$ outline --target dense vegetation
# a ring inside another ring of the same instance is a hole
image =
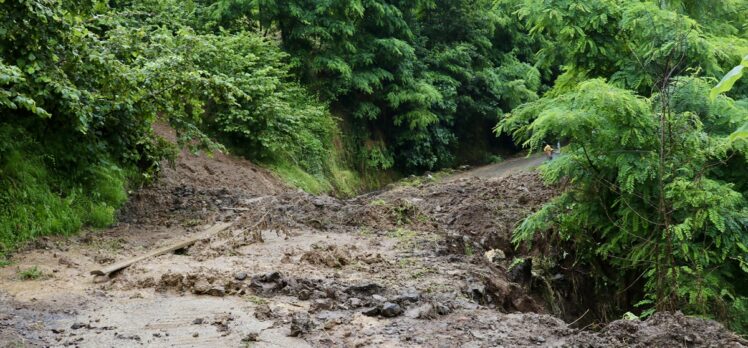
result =
[[[154,122],[168,124],[178,132],[179,145],[206,151],[229,150],[265,165],[308,191],[352,194],[383,171],[411,173],[488,160],[493,152],[524,146],[533,151],[559,139],[568,144],[563,156],[542,168],[546,180],[566,187],[563,194],[524,222],[516,231],[517,244],[543,239],[561,243],[549,255],[556,264],[572,265],[600,295],[612,295],[617,305],[607,314],[677,308],[729,322],[738,330],[748,330],[748,216],[745,126],[748,122],[748,84],[739,78],[748,55],[748,1],[646,0],[139,0],[17,0],[0,2],[0,170],[0,255],[41,234],[69,234],[85,226],[102,227],[111,224],[130,187],[153,180],[163,159],[173,156],[176,147],[153,133]]]
[[[491,0],[427,0],[423,1],[357,0],[313,1],[309,0],[261,1],[222,0],[211,6],[221,27],[247,31],[253,28],[278,28],[283,49],[291,54],[293,66],[298,78],[344,115],[354,137],[354,163],[363,170],[396,168],[407,171],[429,170],[450,165],[460,161],[482,161],[496,141],[487,131],[501,114],[524,102],[536,99],[541,75],[533,66],[521,60],[526,44],[507,12],[500,11]]]
[[[335,122],[326,107],[290,77],[287,57],[274,42],[256,33],[199,31],[200,24],[193,20],[197,7],[183,6],[181,1],[160,1],[111,4],[41,0],[4,2],[0,5],[2,41],[0,45],[0,102],[3,112],[0,131],[0,254],[21,242],[42,234],[76,232],[82,225],[105,226],[113,221],[115,211],[126,199],[126,183],[137,184],[154,176],[162,159],[174,153],[172,147],[153,133],[153,122],[168,123],[177,130],[182,144],[209,150],[221,149],[224,145],[213,142],[209,135],[257,160],[278,167],[279,171],[318,191],[332,189],[325,179],[336,165],[331,156],[332,140],[336,133]]]
[[[543,173],[547,182],[567,184],[566,192],[528,219],[516,230],[516,242],[532,242],[541,231],[545,237],[560,241],[569,256],[556,260],[588,271],[598,294],[607,293],[616,299],[617,310],[639,307],[646,315],[654,310],[682,310],[730,322],[735,330],[748,331],[748,195],[745,141],[731,134],[748,121],[745,86],[736,86],[728,96],[710,96],[710,89],[723,74],[722,68],[734,66],[748,51],[746,19],[748,2],[727,0],[715,8],[690,1],[521,1],[515,8],[529,30],[545,42],[562,42],[566,44],[545,46],[539,51],[542,64],[563,64],[563,72],[542,99],[518,107],[498,124],[497,131],[507,133],[534,150],[550,139],[566,139],[565,156],[544,166]],[[736,74],[729,74],[716,92],[727,91]]]

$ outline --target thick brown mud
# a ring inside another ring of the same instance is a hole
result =
[[[505,346],[640,347],[740,347],[747,343],[714,322],[673,314],[658,314],[645,321],[619,320],[594,333],[570,326],[552,315],[548,301],[533,285],[536,276],[527,252],[517,252],[510,243],[511,232],[519,221],[556,195],[556,189],[544,186],[536,175],[513,164],[511,172],[480,179],[467,174],[414,186],[396,185],[387,190],[346,200],[312,195],[286,188],[267,172],[248,163],[225,156],[193,157],[185,153],[157,184],[139,191],[122,211],[119,225],[105,231],[91,232],[70,239],[45,238],[13,257],[13,264],[0,270],[0,346],[157,347],[368,347],[488,347]],[[139,262],[103,280],[88,275],[91,270],[179,240],[220,221],[233,222],[233,227],[182,250]],[[21,280],[21,272],[35,265],[42,273],[37,279]]]

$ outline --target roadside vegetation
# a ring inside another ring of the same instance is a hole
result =
[[[525,245],[541,239],[557,241],[553,251],[559,264],[572,265],[578,282],[595,285],[594,294],[612,299],[614,314],[628,308],[645,318],[657,310],[681,310],[730,323],[732,328],[744,333],[748,328],[748,223],[746,152],[748,143],[734,132],[748,121],[745,85],[734,85],[737,73],[730,73],[712,93],[712,88],[726,71],[748,53],[745,1],[720,2],[715,8],[702,2],[680,1],[645,2],[637,1],[521,1],[514,8],[534,37],[549,44],[539,49],[540,63],[562,68],[553,86],[541,99],[519,106],[499,122],[496,132],[511,135],[520,144],[538,150],[547,139],[563,139],[569,144],[562,157],[541,168],[546,182],[566,186],[565,192],[521,224],[515,233],[514,242]],[[599,311],[610,312],[610,302],[599,303]]]
[[[657,310],[678,310],[723,321],[739,332],[748,333],[748,177],[745,170],[747,145],[748,85],[740,78],[748,64],[748,1],[636,0],[286,0],[83,0],[19,0],[0,2],[0,210],[0,260],[22,244],[48,234],[70,235],[85,227],[101,228],[111,225],[130,192],[157,179],[160,167],[185,146],[194,152],[228,151],[271,169],[290,184],[315,194],[330,193],[347,196],[382,186],[395,178],[469,164],[496,162],[522,148],[537,152],[547,143],[564,142],[564,155],[541,168],[545,181],[564,187],[562,194],[519,226],[513,239],[518,247],[548,240],[550,263],[566,267],[584,284],[594,284],[594,295],[615,300],[598,310],[601,317],[617,317],[629,311],[644,318]],[[178,141],[173,145],[153,132],[155,122],[174,128]],[[408,237],[407,231],[395,230],[397,237]]]

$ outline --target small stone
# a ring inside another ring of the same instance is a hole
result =
[[[248,275],[247,274],[246,272],[238,272],[234,274],[234,278],[239,281],[242,281],[246,279]]]
[[[537,343],[543,343],[547,340],[544,337],[540,336],[535,336],[531,338],[531,340]]]
[[[324,323],[324,328],[327,330],[329,330],[340,324],[340,320],[338,319],[331,319],[333,320],[329,320]]]
[[[193,288],[193,292],[196,294],[206,294],[211,289],[211,285],[204,279],[199,279],[195,284]]]
[[[402,307],[396,303],[386,302],[383,306],[380,314],[385,317],[395,317],[400,315],[404,312],[403,311]]]
[[[242,340],[242,342],[255,342],[259,341],[259,333],[255,332],[253,332],[246,335]]]
[[[196,325],[200,325],[203,324],[204,320],[203,318],[197,318],[193,320],[192,324]]]
[[[276,282],[282,279],[282,274],[279,272],[269,272],[271,273],[267,273],[260,276],[260,280],[263,282]]]
[[[332,309],[334,305],[332,301],[328,299],[317,299],[315,300],[314,300],[311,306],[311,311],[328,310]]]
[[[291,326],[290,337],[297,337],[305,334],[309,332],[313,327],[313,323],[308,314],[303,312],[299,312],[294,315],[291,322]]]
[[[498,249],[492,249],[484,253],[485,256],[488,261],[495,263],[497,263],[501,261],[506,259],[506,255],[505,254],[502,250]]]
[[[429,304],[426,304],[410,309],[405,313],[406,317],[414,319],[432,319],[436,316],[436,312],[433,305]]]
[[[312,294],[311,293],[309,290],[304,289],[298,292],[298,299],[302,301],[306,301],[310,299]]]
[[[436,312],[440,315],[446,315],[450,313],[451,311],[451,309],[447,306],[441,303],[437,303],[435,306]]]
[[[470,298],[474,300],[479,302],[484,300],[483,299],[485,298],[486,290],[484,285],[480,283],[476,282],[471,282],[473,283],[468,284],[467,293],[469,294]]]
[[[352,308],[358,308],[362,306],[362,301],[359,299],[354,297],[349,299],[349,306]]]
[[[409,290],[409,291],[403,293],[398,296],[394,299],[394,302],[401,303],[409,302],[414,303],[419,301],[420,299],[420,295],[417,291],[413,290]]]
[[[196,332],[192,334],[192,337],[196,338],[199,337],[199,333]]]
[[[77,330],[81,328],[89,328],[89,325],[84,323],[74,323],[71,327],[71,329],[76,330]]]
[[[382,291],[384,288],[380,285],[373,283],[363,285],[353,286],[346,288],[345,292],[349,294],[354,294],[371,295]]]
[[[378,307],[373,307],[365,309],[362,312],[363,315],[370,316],[375,316],[379,315],[380,311],[380,308]]]
[[[273,313],[268,304],[260,304],[255,310],[254,316],[259,320],[263,321],[267,321],[272,319],[273,317]]]
[[[225,288],[222,286],[215,286],[208,290],[209,291],[205,294],[212,296],[221,297],[225,296]]]

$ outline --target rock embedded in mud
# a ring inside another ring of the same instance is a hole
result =
[[[415,290],[411,289],[409,289],[396,297],[393,301],[401,304],[409,302],[412,303],[418,302],[420,299],[420,293]]]
[[[141,337],[137,335],[126,335],[119,333],[115,335],[115,338],[125,340],[131,340],[140,341],[141,339]]]
[[[242,342],[255,342],[259,341],[259,333],[255,332],[254,332],[247,334],[242,340]]]
[[[214,286],[210,289],[208,291],[206,294],[212,296],[219,297],[221,297],[225,296],[225,292],[226,294],[224,287],[219,285],[220,286]]]
[[[516,283],[522,284],[526,284],[530,282],[532,278],[532,266],[533,268],[532,258],[528,257],[522,262],[514,267],[510,269],[508,275],[510,280]]]
[[[436,318],[436,311],[433,305],[429,304],[425,304],[415,308],[409,309],[405,314],[406,317],[414,319],[432,319]]]
[[[195,294],[204,294],[208,292],[211,288],[211,285],[207,280],[203,279],[199,279],[194,285],[192,289]]]
[[[272,319],[273,317],[273,313],[269,306],[267,304],[263,304],[256,307],[254,315],[255,317],[256,318],[261,321],[267,321]]]
[[[334,308],[334,303],[329,299],[318,299],[314,300],[310,307],[310,311],[315,312],[322,310],[330,310]]]
[[[310,299],[312,295],[312,292],[308,290],[304,289],[303,289],[299,291],[297,296],[299,300],[304,301],[306,301]]]
[[[435,308],[438,314],[441,315],[446,315],[450,313],[451,313],[451,308],[441,303],[437,303],[435,306]]]
[[[351,308],[357,308],[361,307],[363,303],[362,302],[360,299],[353,297],[349,299],[348,303]]]
[[[74,323],[71,327],[72,330],[77,330],[83,328],[85,328],[90,329],[91,328],[89,324],[83,323]]]
[[[239,281],[242,281],[246,279],[248,275],[247,274],[246,272],[238,272],[234,274],[234,278]]]
[[[380,310],[380,314],[385,317],[389,318],[398,316],[402,314],[403,310],[401,306],[395,303],[387,302],[382,306],[382,309]]]
[[[290,334],[288,335],[295,338],[308,333],[312,330],[314,325],[313,322],[307,313],[299,312],[294,314],[291,322]]]
[[[469,298],[480,303],[485,299],[486,293],[486,289],[485,285],[476,281],[468,283],[466,292],[469,296]]]
[[[220,285],[214,284],[210,284],[206,279],[201,279],[197,281],[192,289],[193,293],[199,295],[207,295],[212,296],[221,297],[225,296],[226,292],[224,287]]]
[[[269,294],[283,289],[290,283],[286,280],[280,272],[272,272],[269,273],[258,275],[253,276],[251,280],[251,286],[261,293],[265,294]]]
[[[385,288],[375,283],[370,283],[362,285],[355,286],[351,286],[345,289],[345,293],[352,294],[371,295],[382,292]]]
[[[500,249],[492,249],[484,253],[484,255],[488,261],[497,264],[502,261],[506,259],[506,256],[504,252]]]
[[[380,307],[378,306],[374,306],[376,307],[372,307],[364,309],[362,312],[363,315],[372,317],[374,316],[378,316],[380,313]]]

